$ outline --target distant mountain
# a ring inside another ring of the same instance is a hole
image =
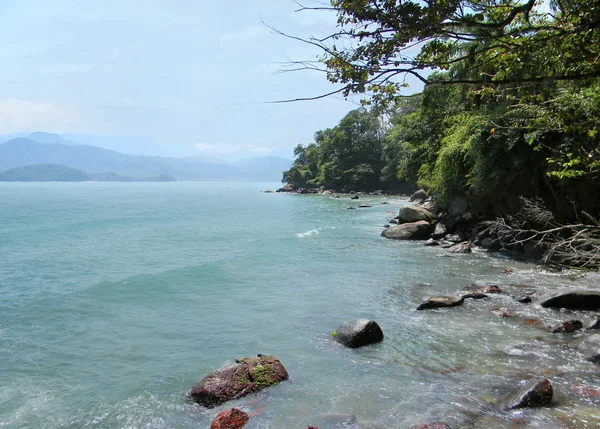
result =
[[[173,177],[179,180],[220,181],[280,181],[282,171],[290,168],[292,161],[277,157],[250,158],[232,163],[213,163],[205,161],[201,158],[173,158],[127,155],[118,152],[87,145],[81,145],[77,142],[54,134],[37,132],[27,138],[18,137],[0,144],[0,171],[35,164],[50,164],[61,165],[81,170],[90,174],[110,172],[117,175],[130,177],[136,180],[164,175]]]
[[[12,182],[16,181],[23,182],[45,182],[49,181],[66,182],[78,182],[90,180],[88,174],[81,170],[61,165],[47,164],[38,164],[14,168],[0,173],[0,181],[5,182]]]
[[[79,182],[90,181],[113,182],[131,182],[135,181],[152,182],[167,182],[176,181],[176,179],[167,175],[162,175],[136,180],[130,177],[118,175],[112,172],[89,174],[81,170],[62,165],[50,164],[36,164],[21,167],[17,167],[0,173],[0,182]]]

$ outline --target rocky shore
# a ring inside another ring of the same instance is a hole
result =
[[[518,329],[526,329],[556,336],[556,343],[573,352],[573,361],[589,362],[596,365],[600,364],[600,290],[571,288],[544,293],[533,286],[519,285],[518,293],[495,284],[475,285],[460,288],[452,295],[425,296],[415,310],[433,316],[438,312],[462,311],[454,307],[468,306],[467,302],[488,308],[490,315],[503,319],[517,318],[521,309],[528,308],[539,312],[539,318],[525,318]],[[386,238],[401,240],[422,240],[425,245],[442,247],[453,253],[470,253],[475,246],[491,251],[503,249],[503,241],[470,213],[468,200],[457,199],[443,209],[427,198],[425,191],[419,191],[411,196],[412,206],[402,207],[397,215],[389,221],[381,235]],[[236,359],[235,363],[211,373],[191,389],[187,397],[203,407],[212,408],[271,387],[289,379],[288,371],[276,357],[259,355],[255,358]],[[554,377],[561,383],[561,374],[548,362],[540,361],[538,374],[523,374],[514,384],[513,388],[502,392],[489,406],[493,409],[505,413],[526,408],[557,407],[556,396],[574,395],[581,397],[600,397],[600,388],[572,384],[570,391],[562,391],[553,384]],[[375,320],[357,319],[344,322],[330,334],[333,341],[349,349],[369,346],[386,340],[383,329]],[[217,414],[210,429],[240,429],[258,412],[247,412],[237,408],[227,408]],[[475,428],[526,427],[526,423],[519,417],[512,418],[512,426],[490,425],[485,413],[471,416],[461,427]],[[355,416],[338,414],[332,417],[337,425],[368,429],[380,428],[368,422],[357,422]],[[445,421],[425,421],[408,429],[448,429],[454,426]],[[543,319],[546,309],[564,317],[562,323],[547,325]],[[574,314],[583,316],[581,320],[571,318]],[[522,345],[527,349],[536,345]],[[528,249],[520,249],[525,255]],[[307,429],[319,429],[316,425]],[[317,193],[311,191],[297,193]],[[581,427],[576,424],[568,427]]]

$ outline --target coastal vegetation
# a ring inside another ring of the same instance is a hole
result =
[[[332,83],[343,84],[336,92],[346,95],[360,94],[364,106],[347,114],[336,127],[316,132],[314,143],[297,147],[295,164],[283,176],[283,180],[297,187],[323,187],[340,191],[389,189],[404,183],[428,190],[442,210],[458,198],[467,200],[475,219],[496,221],[495,227],[512,236],[514,242],[536,241],[558,243],[568,266],[599,267],[600,161],[600,4],[590,0],[545,2],[492,0],[429,2],[422,3],[386,1],[333,0],[327,9],[337,13],[338,29],[327,38],[305,40],[322,48],[324,53],[319,63],[304,63],[304,67],[323,70]],[[408,75],[424,83],[422,92],[405,96]],[[588,256],[571,258],[574,250]]]

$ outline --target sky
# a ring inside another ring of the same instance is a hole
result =
[[[187,0],[1,0],[0,8],[0,134],[42,130],[57,133],[130,136],[160,144],[163,155],[184,156],[205,155],[226,158],[246,154],[258,156],[287,153],[298,144],[311,143],[315,131],[334,126],[349,111],[357,107],[356,102],[337,97],[314,101],[283,104],[269,104],[264,102],[319,95],[335,89],[322,73],[306,71],[280,74],[282,63],[290,60],[314,60],[320,53],[318,49],[274,33],[262,21],[287,33],[303,37],[326,35],[335,30],[335,15],[329,12],[306,11],[296,12],[298,5],[292,0],[229,0],[209,1]],[[129,152],[124,138],[122,152]]]

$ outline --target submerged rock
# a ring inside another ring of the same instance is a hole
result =
[[[543,406],[548,404],[551,402],[553,395],[553,389],[549,379],[537,379],[529,382],[520,390],[505,401],[502,408],[509,409],[513,409],[529,407]]]
[[[414,222],[424,220],[422,221],[432,222],[435,217],[432,213],[425,209],[421,207],[417,206],[409,206],[400,208],[398,217],[401,223]]]
[[[448,251],[452,253],[463,253],[461,254],[471,253],[473,245],[469,242],[463,242],[465,243],[461,243],[453,245],[447,248]]]
[[[600,308],[600,292],[592,290],[577,290],[567,289],[544,296],[541,300],[540,303],[542,307],[562,308],[574,310],[595,310]]]
[[[249,418],[248,414],[236,408],[232,408],[223,411],[219,413],[213,421],[211,425],[210,429],[240,429],[248,422]]]
[[[208,375],[198,383],[194,385],[188,395],[194,401],[206,407],[211,408],[230,400],[237,399],[252,393],[260,391],[279,382],[287,380],[289,376],[285,368],[277,358],[260,354],[255,358],[247,358],[236,360],[235,364],[224,367]]]
[[[350,198],[353,200],[358,200],[359,198],[359,196],[358,195],[354,195]]]
[[[570,333],[583,328],[582,322],[578,320],[570,320],[561,323],[552,327],[550,330],[551,333]]]
[[[595,333],[579,341],[577,347],[584,355],[585,359],[594,363],[600,364],[600,333]]]
[[[450,429],[450,427],[447,423],[443,422],[431,422],[433,423],[428,423],[412,426],[408,429]]]
[[[386,238],[390,239],[409,240],[424,240],[428,238],[433,228],[431,224],[425,221],[417,221],[419,222],[408,223],[404,223],[400,225],[393,226],[384,230],[381,235]]]
[[[463,296],[454,297],[450,296],[432,296],[425,299],[417,308],[417,310],[421,310],[438,308],[453,307],[458,306],[463,304],[465,297]]]
[[[384,336],[380,327],[374,320],[362,319],[356,319],[358,320],[347,321],[338,327],[336,331],[332,334],[336,342],[350,348],[357,348],[362,346],[380,342],[383,340]]]

